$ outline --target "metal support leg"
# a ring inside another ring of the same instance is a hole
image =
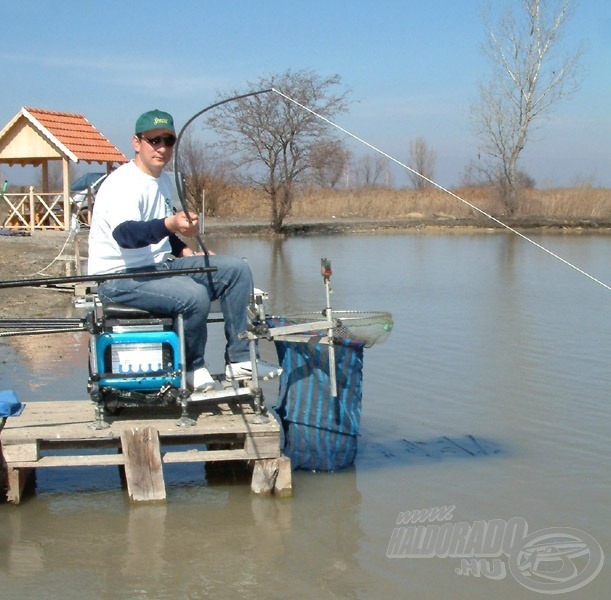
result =
[[[191,393],[187,388],[186,379],[186,350],[184,330],[184,319],[182,314],[179,314],[176,321],[177,325],[177,331],[179,339],[180,357],[181,385],[180,383],[180,391],[181,417],[175,422],[179,427],[190,427],[195,425],[196,421],[188,416],[188,406]]]
[[[97,333],[91,333],[89,343],[90,379],[88,385],[88,391],[91,399],[94,404],[94,422],[88,426],[92,429],[97,430],[108,429],[110,425],[104,421],[104,403],[100,393],[98,380],[99,368],[96,350],[97,342],[99,337]]]
[[[176,421],[176,425],[183,427],[193,427],[197,422],[188,415],[188,404],[190,393],[186,390],[181,390],[181,417]]]
[[[259,381],[257,361],[257,341],[255,336],[249,336],[249,348],[251,364],[253,365],[251,388],[253,394],[255,414],[251,422],[261,424],[269,422],[269,417],[266,413],[262,389],[260,388]]]
[[[104,416],[104,404],[100,402],[94,402],[94,421],[88,426],[92,429],[97,430],[101,430],[109,428],[110,424],[105,421]]]
[[[330,387],[331,397],[336,398],[338,394],[337,389],[336,366],[334,340],[334,325],[332,317],[332,311],[330,299],[331,289],[330,278],[332,272],[330,262],[326,259],[322,259],[321,263],[322,265],[323,278],[326,289],[326,303],[325,316],[328,322],[328,345],[329,368]]]

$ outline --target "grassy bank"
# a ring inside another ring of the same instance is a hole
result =
[[[375,188],[352,190],[310,190],[299,194],[294,200],[289,219],[293,221],[325,220],[335,218],[364,219],[419,219],[448,218],[463,219],[477,216],[478,212],[444,191],[435,189],[423,191]],[[581,187],[567,189],[527,190],[523,192],[515,218],[553,220],[584,220],[588,219],[611,221],[611,189]],[[267,219],[270,214],[269,201],[265,195],[254,190],[234,188],[226,191],[218,200],[214,216],[223,219]],[[504,212],[502,204],[492,191],[479,188],[463,188],[451,191],[456,195],[482,210],[496,217],[502,217]]]

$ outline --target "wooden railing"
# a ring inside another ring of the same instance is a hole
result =
[[[28,193],[5,193],[0,195],[0,215],[2,215],[2,227],[8,229],[34,231],[34,230],[69,230],[70,215],[64,215],[64,198],[62,193],[45,193],[35,192],[31,186]]]

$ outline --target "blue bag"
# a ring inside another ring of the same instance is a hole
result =
[[[6,417],[19,416],[22,412],[25,406],[18,400],[17,396],[13,390],[2,390],[0,393],[0,418]]]
[[[328,345],[317,343],[274,342],[282,370],[277,404],[274,408],[279,416],[285,435],[284,454],[290,458],[293,469],[324,471],[333,471],[351,466],[356,458],[361,413],[364,344],[345,339],[334,343],[336,367],[337,397],[331,395],[329,374]]]

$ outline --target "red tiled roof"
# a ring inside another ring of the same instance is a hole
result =
[[[123,163],[129,160],[113,145],[81,114],[67,113],[26,107],[24,110],[62,144],[72,152],[80,160],[94,162],[114,162]]]

